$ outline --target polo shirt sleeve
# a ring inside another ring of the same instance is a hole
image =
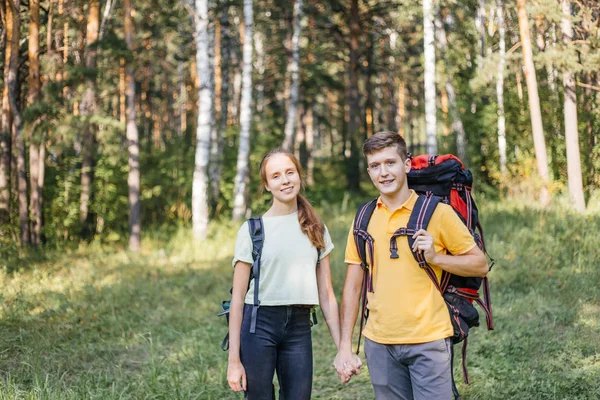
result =
[[[326,225],[324,224],[325,231],[324,232],[324,237],[325,249],[321,252],[320,257],[321,260],[331,253],[334,247],[331,236]]]
[[[234,256],[232,262],[232,267],[235,267],[236,262],[239,261],[251,264],[253,263],[252,252],[252,248],[253,248],[248,225],[247,221],[239,228],[237,235],[234,252]]]
[[[441,221],[440,238],[442,246],[451,254],[456,255],[461,255],[473,249],[476,245],[473,237],[458,215],[456,213],[450,206],[444,205]]]
[[[345,255],[345,263],[350,264],[361,264],[361,260],[359,256],[354,237],[353,229],[354,225],[354,221],[353,221],[348,234]]]

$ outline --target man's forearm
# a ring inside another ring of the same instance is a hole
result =
[[[487,265],[487,261],[485,255],[477,247],[467,253],[462,255],[436,254],[434,259],[430,263],[452,274],[465,277],[484,277],[487,273],[489,269]]]

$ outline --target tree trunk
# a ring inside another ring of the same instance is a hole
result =
[[[207,236],[209,212],[208,201],[208,169],[212,126],[211,126],[213,110],[213,92],[209,51],[209,32],[208,9],[208,0],[196,0],[195,4],[196,10],[196,62],[198,78],[200,82],[199,93],[198,117],[196,131],[197,139],[195,157],[195,165],[193,177],[192,200],[192,212],[193,234],[196,239],[203,239]]]
[[[445,87],[448,98],[449,107],[452,120],[452,130],[456,135],[457,156],[468,166],[468,162],[466,148],[466,136],[465,132],[456,101],[456,95],[451,75],[446,71],[446,80]],[[439,15],[436,15],[435,22],[437,40],[441,55],[446,65],[446,70],[449,70],[450,63],[447,57],[446,51],[448,42],[444,25]]]
[[[550,200],[548,191],[549,177],[549,172],[540,105],[537,84],[536,72],[533,62],[533,57],[527,10],[526,9],[526,0],[517,0],[518,15],[526,79],[527,85],[534,146],[536,156],[538,173],[541,180],[540,201],[543,206],[547,206]]]
[[[234,46],[231,54],[232,58],[232,62],[231,65],[235,67],[233,71],[233,82],[231,108],[229,115],[230,120],[227,122],[230,124],[238,124],[240,120],[240,107],[242,87],[242,67],[240,67],[243,63],[243,55],[239,53],[243,51],[239,46]],[[245,31],[244,24],[240,24],[238,27],[239,33],[239,40],[242,48],[244,45]],[[236,8],[232,7],[232,12],[235,12]]]
[[[126,79],[125,60],[122,56],[119,61],[120,62],[119,75],[119,119],[121,124],[125,125],[127,120],[126,111]]]
[[[4,70],[3,82],[5,83],[3,88],[2,103],[2,108],[0,146],[1,153],[0,158],[0,223],[8,223],[10,218],[10,194],[11,162],[12,136],[11,131],[12,121],[10,111],[9,93],[7,85],[10,67],[10,59],[12,52],[12,44],[13,26],[12,9],[7,1],[4,8],[5,10],[5,18],[6,22],[3,31],[5,37]]]
[[[478,58],[480,59],[484,57],[486,52],[485,29],[486,14],[485,5],[485,0],[479,0],[478,5],[476,12],[476,18],[475,22],[479,37],[478,39],[479,51]]]
[[[266,60],[264,41],[264,34],[258,30],[254,30],[254,51],[256,55],[255,58],[255,67],[258,79],[255,84],[255,95],[254,108],[260,116],[265,107],[265,82]],[[262,125],[265,118],[259,118],[258,122]]]
[[[574,73],[566,67],[563,71],[564,99],[564,110],[565,132],[568,172],[568,184],[570,196],[573,203],[573,207],[580,212],[584,212],[586,207],[585,202],[582,182],[578,128],[577,115],[576,86]],[[571,23],[571,5],[570,0],[562,0],[561,4],[563,15],[561,24],[563,41],[566,46],[569,46],[573,39],[573,31]]]
[[[374,106],[373,95],[373,85],[372,81],[373,71],[373,63],[375,48],[377,40],[377,35],[372,31],[369,36],[368,42],[366,45],[366,51],[367,55],[366,60],[366,65],[364,78],[365,84],[365,122],[364,124],[367,137],[373,136],[374,131],[374,115],[373,110]]]
[[[82,235],[85,239],[92,233],[90,229],[89,206],[93,176],[94,150],[95,135],[93,131],[94,129],[90,122],[89,117],[95,112],[96,106],[96,84],[94,78],[90,77],[86,79],[86,87],[82,99],[80,107],[80,114],[84,122],[82,140],[81,192],[80,199],[80,221],[82,225]],[[85,58],[85,65],[88,70],[96,69],[96,51],[93,46],[98,39],[99,33],[99,22],[100,6],[98,0],[91,0],[89,4],[86,33]]]
[[[17,158],[18,199],[19,219],[21,244],[24,246],[30,245],[29,216],[27,192],[27,174],[26,167],[25,146],[22,129],[22,122],[21,113],[18,105],[18,101],[20,86],[18,77],[19,57],[20,25],[20,0],[13,0],[8,2],[6,16],[7,20],[12,17],[12,30],[10,38],[11,42],[10,46],[11,50],[8,78],[6,84],[8,88],[8,96],[12,118],[12,127],[15,139],[15,147]]]
[[[303,0],[295,0],[294,7],[294,26],[291,44],[291,62],[289,70],[291,74],[290,95],[290,99],[288,107],[285,127],[284,132],[285,136],[283,146],[287,151],[293,151],[294,145],[294,138],[295,132],[298,102],[299,82],[299,65],[300,63],[299,46],[301,31],[301,22],[303,14]]]
[[[406,112],[406,100],[405,96],[406,90],[404,80],[401,79],[398,84],[398,109],[397,122],[396,124],[398,128],[398,132],[401,136],[405,136]]]
[[[29,68],[29,79],[28,106],[32,106],[39,102],[41,95],[41,88],[39,58],[39,26],[40,22],[39,5],[39,0],[30,0],[30,14],[28,52]],[[31,227],[31,243],[36,246],[40,244],[39,234],[41,230],[41,207],[38,184],[40,172],[39,170],[40,162],[40,149],[42,142],[36,137],[35,133],[36,123],[34,122],[31,129],[30,148],[30,188],[31,192],[30,199]]]
[[[177,133],[179,138],[183,137],[187,128],[186,126],[187,122],[187,96],[185,75],[184,66],[184,62],[180,60],[178,63],[177,73],[178,75],[178,112],[179,120],[177,126]]]
[[[506,165],[507,161],[506,150],[506,136],[504,102],[504,87],[505,57],[505,24],[502,0],[496,0],[497,15],[498,19],[499,43],[499,51],[500,59],[498,67],[496,87],[497,97],[497,103],[498,109],[497,113],[498,117],[498,141],[500,164],[500,170],[503,176],[505,175],[507,170]]]
[[[252,111],[251,107],[252,99],[252,64],[253,42],[253,5],[252,0],[244,0],[244,25],[245,29],[243,51],[242,89],[240,105],[241,110],[240,119],[240,136],[237,160],[237,171],[235,177],[233,219],[237,221],[242,219],[246,210],[246,181],[249,171],[250,136],[252,117]]]
[[[64,81],[68,79],[68,74],[66,66],[68,62],[69,50],[69,24],[68,19],[63,17],[65,10],[65,0],[58,0],[58,8],[59,16],[60,20],[64,21],[63,25],[62,48],[63,58],[62,56],[61,76],[60,80]],[[69,106],[67,101],[70,96],[70,88],[65,84],[62,91],[64,102],[65,107]],[[66,110],[67,114],[70,111]]]
[[[350,53],[349,55],[350,63],[348,67],[348,84],[347,103],[348,107],[347,128],[347,136],[350,147],[348,155],[345,150],[347,186],[348,190],[356,192],[360,191],[360,169],[359,165],[360,161],[361,123],[360,101],[359,94],[359,74],[360,70],[359,59],[359,38],[361,31],[358,0],[352,0],[350,14]]]
[[[128,196],[130,212],[129,219],[129,248],[133,251],[139,251],[141,244],[141,214],[140,183],[139,148],[139,140],[136,122],[135,97],[136,93],[134,71],[131,59],[125,67],[125,75],[126,87],[125,91],[126,103],[126,134],[128,146],[128,163],[129,167],[128,180]],[[129,51],[133,54],[134,50],[133,35],[134,30],[131,0],[123,0],[125,42]]]
[[[307,159],[306,161],[307,167],[306,171],[307,181],[308,185],[314,185],[314,151],[315,129],[314,104],[311,100],[306,106],[305,119],[304,127],[305,126],[306,155]]]
[[[427,143],[427,153],[433,155],[437,155],[436,118],[436,103],[435,68],[436,64],[435,51],[435,30],[433,18],[433,13],[432,0],[423,0],[424,34],[424,77],[425,99],[425,112]]]
[[[220,186],[222,170],[224,146],[224,136],[226,132],[228,119],[229,81],[229,77],[230,33],[230,28],[228,16],[229,0],[221,0],[220,19],[220,65],[215,67],[220,69],[221,82],[220,101],[220,114],[217,138],[216,142],[211,143],[213,156],[211,159],[210,170],[212,193],[213,201],[216,202],[220,194]]]

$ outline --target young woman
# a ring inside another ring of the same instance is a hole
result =
[[[339,321],[337,301],[333,292],[331,281],[329,254],[334,247],[327,230],[306,198],[300,194],[304,184],[300,165],[294,155],[281,149],[274,149],[263,158],[260,166],[261,184],[273,197],[272,205],[262,217],[265,237],[262,251],[259,283],[259,296],[260,306],[257,313],[255,333],[250,333],[251,317],[254,299],[254,279],[248,284],[252,263],[252,245],[247,221],[238,231],[233,262],[234,267],[233,288],[230,310],[229,333],[230,346],[227,376],[230,387],[235,391],[244,391],[248,399],[274,399],[272,380],[276,371],[280,388],[280,398],[287,400],[301,400],[310,399],[312,386],[312,349],[310,316],[312,307],[319,304],[323,312],[328,328],[337,347],[339,342]],[[320,251],[320,263],[317,267],[318,250]]]

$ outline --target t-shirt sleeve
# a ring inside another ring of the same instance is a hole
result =
[[[471,234],[460,218],[450,206],[442,207],[443,212],[441,216],[442,218],[442,226],[440,238],[442,246],[451,254],[456,255],[460,255],[466,253],[476,246],[473,236]]]
[[[335,247],[332,241],[330,234],[326,225],[324,225],[325,230],[324,233],[324,239],[325,247],[323,251],[322,251],[320,255],[320,259],[322,259],[331,253],[331,252],[334,248]]]
[[[240,261],[251,264],[253,263],[252,252],[252,242],[249,230],[248,223],[247,221],[239,228],[237,235],[234,252],[234,256],[232,262],[232,266],[235,267],[236,262]]]
[[[347,239],[345,254],[345,263],[350,264],[361,264],[361,260],[358,252],[354,238],[354,220],[350,227]]]

